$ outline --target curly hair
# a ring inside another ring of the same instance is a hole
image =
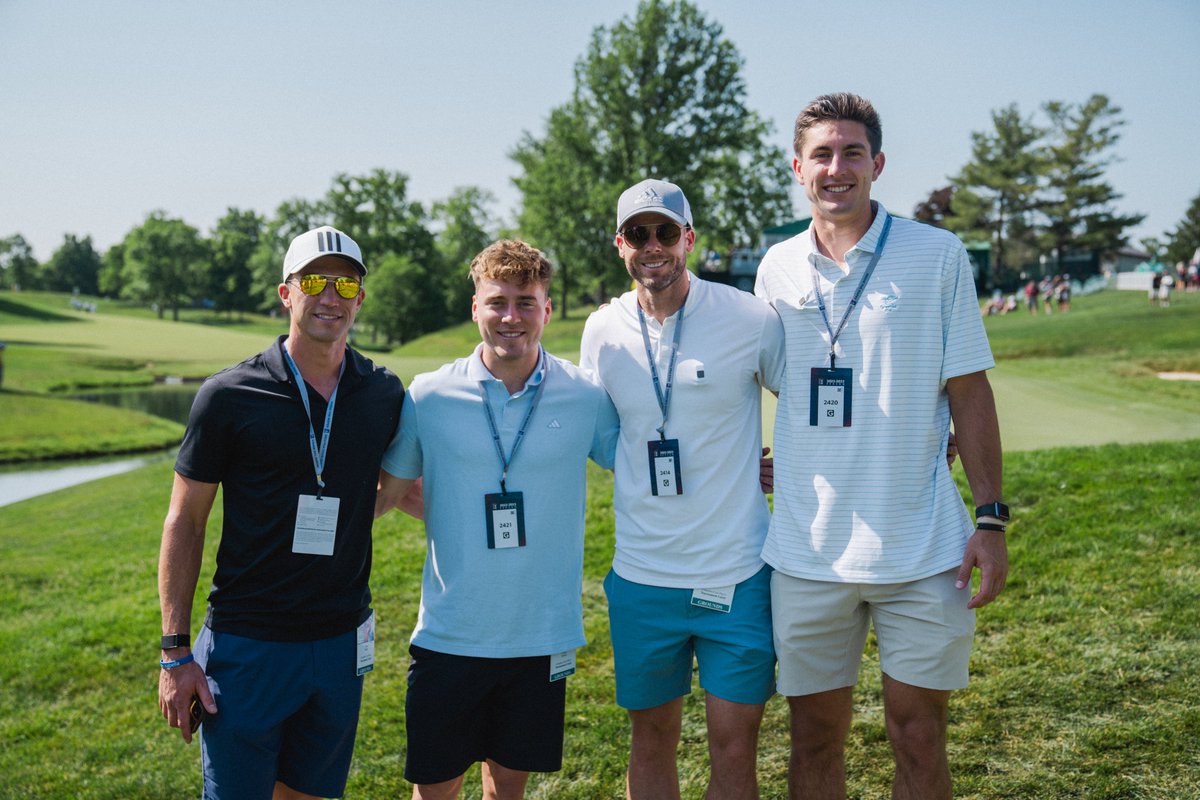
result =
[[[506,282],[521,287],[531,284],[542,285],[548,292],[553,272],[553,266],[541,251],[522,241],[505,239],[494,242],[478,254],[471,263],[470,276],[477,286],[481,280],[488,279]]]

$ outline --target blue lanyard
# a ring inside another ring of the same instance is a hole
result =
[[[874,253],[842,318],[836,332],[832,329],[824,301],[816,268],[810,260],[810,269],[812,273],[813,290],[816,294],[820,313],[830,335],[830,369],[835,366],[834,346],[845,326],[881,256],[890,230],[892,219],[890,213],[886,218],[880,235],[875,246]]]
[[[541,354],[540,363],[543,373],[542,377],[535,392],[529,409],[517,434],[510,454],[506,456],[504,452],[499,431],[490,404],[485,381],[480,381],[479,386],[481,397],[493,438],[502,466],[502,472],[500,483],[502,492],[507,492],[506,485],[507,470],[515,458],[518,449],[526,433],[529,423],[538,404],[548,376],[545,366],[544,352]]]
[[[325,486],[323,479],[323,471],[328,448],[336,398],[341,378],[344,373],[346,360],[344,356],[339,371],[338,382],[330,396],[327,408],[321,440],[318,444],[312,422],[311,409],[306,384],[297,366],[287,350],[286,346],[282,346],[283,352],[287,363],[295,378],[302,402],[309,421],[309,433],[310,449],[318,486],[317,498],[321,498],[321,491]]]
[[[683,325],[683,315],[686,295],[677,312],[678,316],[676,323],[668,369],[665,393],[662,389],[654,355],[652,353],[645,316],[639,304],[637,309],[641,332],[647,355],[649,365],[657,399],[662,413],[662,425],[656,429],[660,435],[660,440],[665,440],[665,431],[673,382],[673,377],[676,359],[681,339],[681,332]]]

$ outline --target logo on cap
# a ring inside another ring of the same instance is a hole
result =
[[[342,252],[341,239],[341,233],[333,230],[318,230],[317,233],[319,252]]]
[[[653,187],[647,187],[647,189],[633,201],[635,205],[644,205],[652,203],[662,204],[662,197],[657,193]]]

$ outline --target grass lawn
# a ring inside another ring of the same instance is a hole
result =
[[[0,396],[0,463],[27,461],[48,456],[78,458],[160,449],[173,446],[182,439],[184,428],[177,423],[147,414],[72,400],[2,392]]]
[[[1066,449],[1014,454],[1007,461],[1006,495],[1019,514],[1009,533],[1013,574],[1002,600],[980,614],[970,688],[955,695],[951,710],[950,750],[959,798],[1197,798],[1200,770],[1200,512],[1193,497],[1200,480],[1200,441]],[[0,797],[156,798],[199,795],[199,749],[185,746],[158,716],[156,701],[158,612],[155,585],[158,542],[171,479],[171,464],[161,463],[0,509],[0,604],[0,692],[6,700],[0,716]],[[613,548],[609,476],[593,468],[589,496],[584,608],[590,644],[579,653],[579,673],[569,682],[565,770],[532,780],[530,796],[538,798],[620,798],[629,735],[625,715],[614,704],[602,579]],[[395,513],[377,524],[374,587],[380,627],[377,669],[369,677],[348,797],[373,798],[407,795],[402,778],[406,641],[415,619],[424,544],[419,525]],[[848,752],[851,797],[886,798],[890,759],[884,733],[875,649],[866,655]],[[764,797],[783,797],[787,747],[785,703],[776,697],[769,704],[759,755]],[[701,798],[707,769],[702,706],[698,692],[687,704],[680,764],[685,797]],[[208,586],[216,537],[211,535],[201,587]]]

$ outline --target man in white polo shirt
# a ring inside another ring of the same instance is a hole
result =
[[[951,784],[945,749],[949,691],[966,686],[975,609],[993,601],[1004,586],[1008,566],[1003,526],[1009,515],[1001,500],[1001,449],[994,401],[985,371],[995,365],[981,323],[970,265],[961,242],[949,232],[893,217],[869,195],[884,166],[879,118],[869,103],[852,94],[817,97],[796,119],[793,170],[812,205],[811,229],[770,249],[759,269],[755,293],[774,304],[786,331],[787,371],[780,394],[775,431],[775,506],[762,558],[773,567],[772,598],[780,692],[790,700],[792,738],[789,784],[792,797],[844,798],[844,743],[852,719],[852,692],[869,624],[875,626],[883,674],[886,727],[896,759],[893,798],[950,798]],[[962,461],[977,508],[973,527],[944,458],[952,419]],[[972,570],[981,571],[979,591],[970,596]]]
[[[632,734],[627,793],[630,798],[679,798],[677,761],[684,697],[690,693],[693,658],[697,661],[706,704],[711,771],[708,798],[757,798],[755,769],[758,732],[765,701],[773,694],[775,665],[770,616],[770,572],[759,556],[768,525],[768,507],[760,486],[761,388],[778,389],[783,369],[783,330],[772,308],[748,293],[702,280],[687,271],[684,260],[696,241],[690,207],[681,188],[652,178],[627,189],[619,198],[615,244],[637,287],[589,317],[581,342],[580,366],[595,373],[612,398],[622,422],[614,476],[615,554],[605,585],[609,606],[618,703],[630,711]]]

